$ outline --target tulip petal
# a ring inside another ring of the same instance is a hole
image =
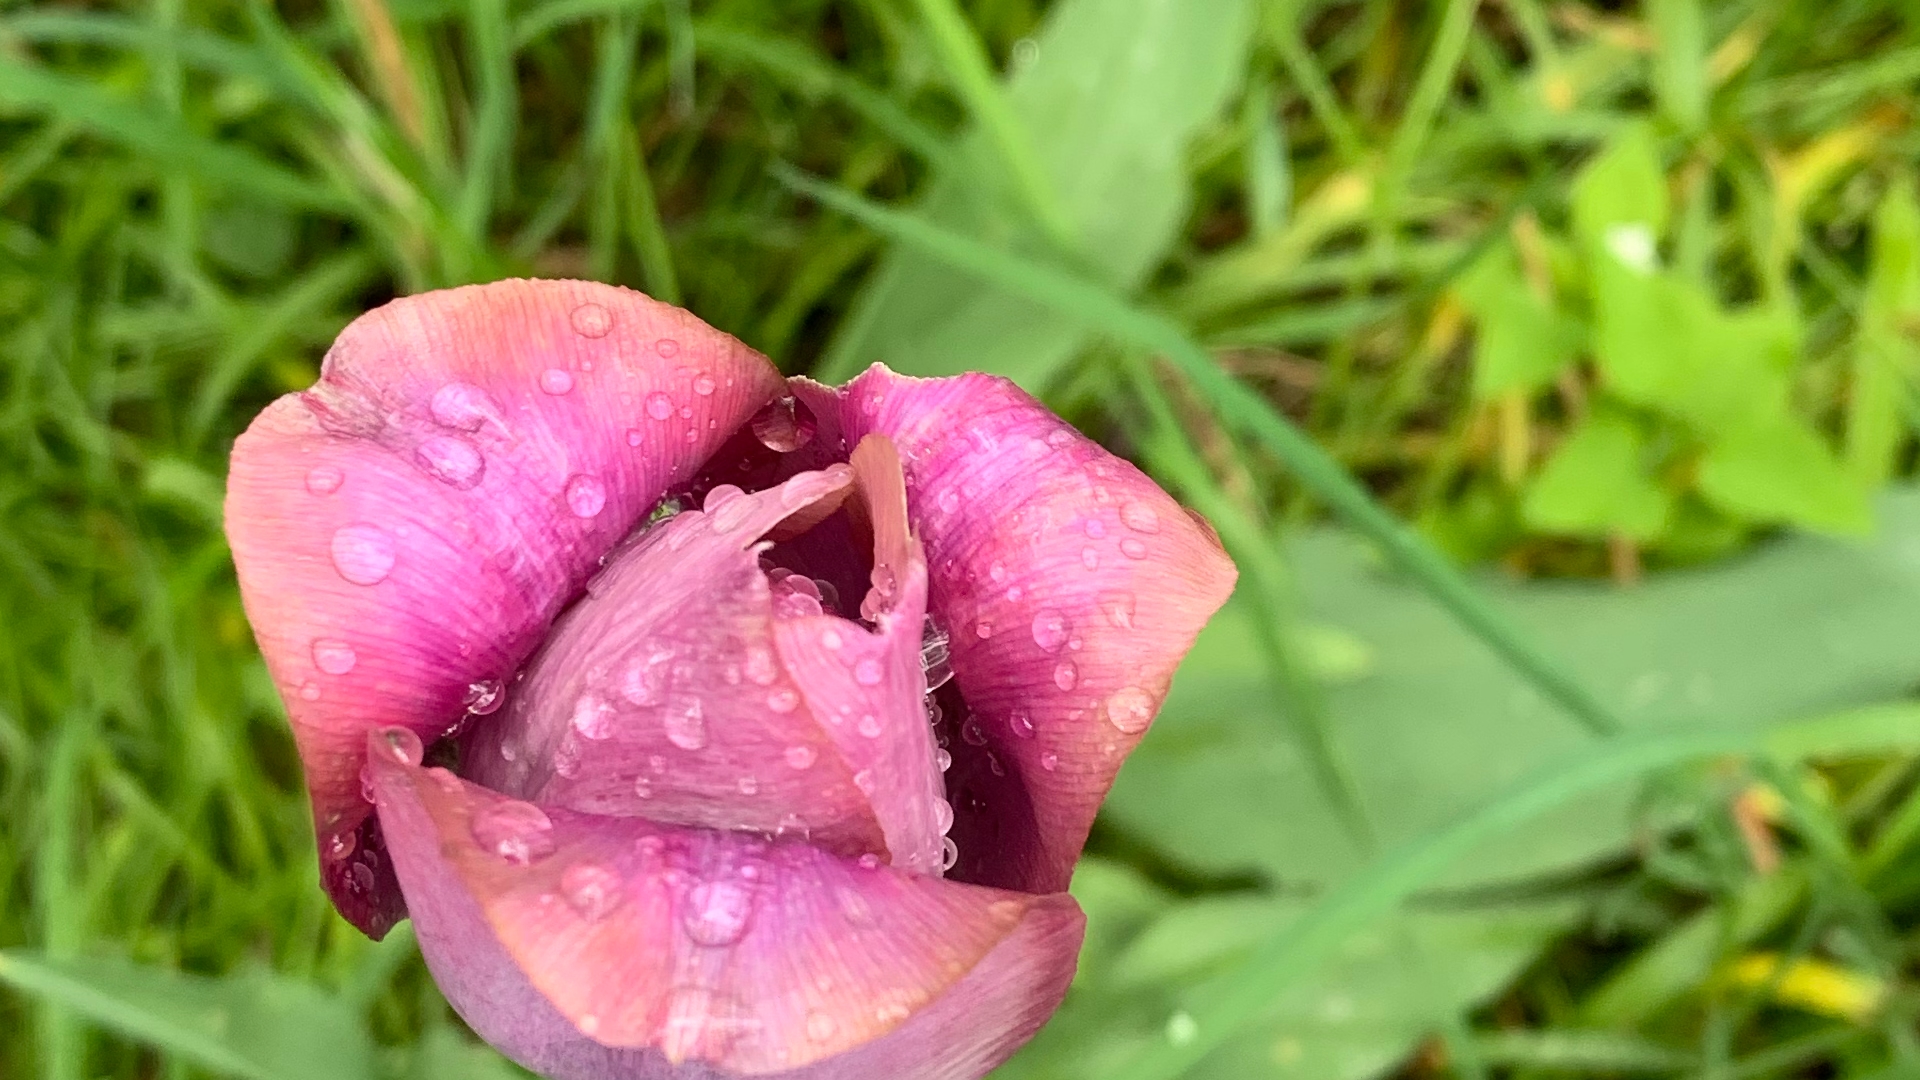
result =
[[[432,293],[393,302],[356,320],[335,341],[315,387],[269,405],[234,446],[226,518],[245,605],[274,681],[282,693],[306,769],[327,887],[345,916],[378,936],[400,913],[359,788],[367,730],[399,724],[431,740],[459,722],[469,702],[484,710],[606,551],[670,489],[685,482],[721,442],[781,388],[767,360],[680,310],[628,291],[584,282],[509,281]]]
[[[895,610],[880,616],[876,632],[812,606],[813,615],[781,616],[758,558],[768,541],[814,525],[858,486],[863,507],[874,501],[859,463],[797,474],[776,487],[746,495],[729,486],[711,491],[704,511],[686,511],[649,529],[612,558],[581,601],[558,620],[499,722],[476,728],[463,746],[462,774],[486,787],[534,802],[602,815],[637,816],[674,824],[808,836],[813,842],[843,855],[890,851],[894,865],[933,871],[939,867],[940,835],[933,823],[938,792],[931,734],[924,720],[918,646],[924,606],[924,563]],[[906,560],[904,505],[896,463],[893,475],[894,515],[862,514],[894,525],[895,560]]]
[[[968,715],[950,718],[959,731],[947,780],[960,859],[954,878],[1027,892],[1064,889],[1100,802],[1124,759],[1148,728],[1181,657],[1232,589],[1236,573],[1212,533],[1136,468],[1085,438],[1008,380],[984,375],[929,379],[902,377],[878,365],[839,390],[791,379],[792,392],[818,421],[810,454],[829,460],[872,432],[889,435],[906,463],[909,515],[930,567],[929,610],[950,636],[951,666]]]
[[[1084,921],[1071,897],[1014,894],[840,859],[809,845],[531,806],[397,756],[375,753],[369,765],[380,816],[427,962],[449,999],[479,1034],[518,1061],[558,1080],[766,1075],[817,1080],[880,1076],[933,1080],[971,1080],[1006,1058],[1056,1007],[1072,975]]]

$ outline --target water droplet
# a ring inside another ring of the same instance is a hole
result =
[[[729,533],[740,527],[754,513],[755,501],[741,496],[726,500],[715,509],[711,497],[707,508],[711,518],[712,527],[716,533],[724,534]]]
[[[717,384],[711,375],[705,372],[701,372],[695,376],[692,385],[695,393],[701,397],[711,396],[715,391]]]
[[[1045,440],[1048,445],[1056,449],[1062,449],[1071,445],[1074,441],[1074,433],[1069,429],[1062,427],[1049,432]]]
[[[1008,718],[1008,726],[1013,735],[1021,739],[1030,739],[1035,736],[1036,728],[1030,717],[1025,712],[1015,712]]]
[[[1145,502],[1137,501],[1129,501],[1123,505],[1120,512],[1121,520],[1126,526],[1134,531],[1145,534],[1156,534],[1159,529],[1159,517],[1157,511]]]
[[[811,747],[804,745],[796,745],[786,748],[783,755],[788,766],[796,770],[804,770],[809,768],[815,763],[817,756],[816,751]]]
[[[543,810],[533,804],[516,800],[508,800],[489,805],[475,814],[471,821],[470,830],[476,843],[508,863],[525,866],[551,855],[556,848],[551,820]]]
[[[706,744],[707,735],[701,702],[697,698],[689,699],[681,706],[670,711],[663,722],[668,742],[682,749],[690,751],[701,750]]]
[[[884,679],[884,667],[878,659],[871,657],[866,657],[855,663],[853,670],[853,677],[858,684],[871,687],[879,685]]]
[[[315,496],[330,495],[339,489],[344,479],[344,473],[340,468],[330,465],[319,465],[310,469],[306,476],[305,484],[308,491]]]
[[[468,490],[477,485],[484,476],[485,462],[481,452],[466,440],[455,436],[437,435],[423,440],[414,450],[414,461],[424,471],[434,478],[459,490]]]
[[[367,893],[374,887],[374,874],[372,868],[364,863],[355,863],[348,869],[350,890],[357,893]]]
[[[542,372],[539,381],[540,387],[545,393],[556,396],[567,394],[573,388],[574,380],[570,372],[561,368],[548,368]]]
[[[793,690],[789,688],[780,688],[770,693],[767,697],[766,702],[768,709],[777,714],[788,714],[793,712],[799,704],[799,695]]]
[[[753,914],[754,899],[750,889],[731,880],[704,881],[689,891],[682,923],[690,939],[701,946],[718,947],[731,945],[742,939]]]
[[[644,706],[655,705],[661,701],[665,688],[666,672],[661,669],[672,654],[664,652],[656,652],[645,657],[636,658],[623,672],[620,683],[620,695],[631,704]]]
[[[945,513],[950,514],[958,510],[960,503],[960,492],[955,488],[950,486],[943,489],[936,498],[936,502],[940,510]]]
[[[748,647],[745,660],[745,669],[748,679],[758,685],[764,686],[772,684],[778,676],[778,670],[772,650],[763,645],[756,644]]]
[[[330,861],[342,861],[351,856],[357,847],[357,834],[351,831],[346,831],[333,834],[329,839],[327,845],[327,856]]]
[[[1120,547],[1123,553],[1129,558],[1137,560],[1146,558],[1148,551],[1147,545],[1135,537],[1129,537],[1121,541]]]
[[[664,358],[671,358],[677,355],[681,349],[680,343],[676,340],[671,338],[662,338],[657,340],[654,347],[657,354]]]
[[[744,796],[752,797],[759,792],[759,782],[757,778],[752,776],[744,776],[738,779],[736,786],[740,793]]]
[[[340,577],[352,584],[370,586],[385,580],[396,562],[396,547],[392,537],[377,525],[358,523],[341,527],[333,535],[330,548],[332,561]]]
[[[1101,595],[1099,604],[1108,623],[1115,628],[1128,629],[1134,626],[1135,598],[1131,592],[1114,592]]]
[[[560,890],[568,905],[589,922],[597,922],[606,916],[619,902],[622,892],[619,879],[613,871],[593,863],[580,863],[567,867],[560,877]]]
[[[942,848],[941,869],[942,873],[951,871],[957,863],[959,855],[957,844],[953,838],[949,836],[942,839]]]
[[[649,799],[653,795],[651,781],[648,777],[640,776],[635,779],[633,788],[635,796],[640,799]]]
[[[1105,710],[1109,722],[1120,731],[1130,734],[1136,734],[1146,729],[1152,718],[1156,704],[1151,694],[1138,686],[1126,686],[1117,690],[1106,699]]]
[[[578,740],[568,734],[563,736],[553,752],[550,761],[554,772],[562,778],[571,779],[579,774],[583,759],[583,749]]]
[[[1031,625],[1031,634],[1036,645],[1046,652],[1057,652],[1066,642],[1071,632],[1071,622],[1062,612],[1051,608],[1042,608],[1034,616]]]
[[[357,655],[352,647],[345,641],[324,638],[314,640],[311,645],[311,655],[315,666],[325,673],[331,675],[343,675],[352,671],[357,662]]]
[[[996,561],[990,564],[988,574],[989,580],[997,585],[1005,582],[1008,576],[1008,572],[1003,563]]]
[[[604,740],[614,733],[615,712],[612,705],[597,695],[589,692],[583,694],[577,699],[571,715],[571,726],[583,737],[595,740]]]
[[[1041,755],[1040,762],[1042,769],[1049,772],[1055,771],[1059,763],[1059,757],[1057,753],[1051,752],[1046,752]]]
[[[945,834],[951,830],[954,822],[954,812],[952,806],[946,799],[936,797],[932,803],[932,808],[936,833]]]
[[[1078,673],[1076,665],[1070,660],[1065,660],[1056,665],[1053,674],[1053,680],[1056,686],[1063,691],[1071,691],[1078,683]]]
[[[498,680],[480,680],[469,684],[465,695],[464,702],[467,712],[480,716],[490,715],[498,710],[505,701],[505,684]]]
[[[971,746],[986,746],[989,740],[976,715],[969,714],[962,723],[960,730],[962,740]]]
[[[570,320],[573,329],[584,337],[595,339],[603,337],[610,332],[613,322],[611,313],[602,305],[589,302],[575,307],[571,313]]]
[[[647,414],[655,420],[664,421],[672,417],[674,410],[674,406],[670,397],[663,392],[656,391],[647,396],[645,406]]]
[[[820,641],[822,647],[830,651],[837,651],[844,644],[843,639],[838,631],[830,627],[821,632]]]
[[[791,400],[771,402],[756,413],[750,425],[756,439],[768,448],[783,453],[791,452],[807,445],[814,436],[817,424],[811,414],[799,412]]]
[[[857,729],[862,736],[869,738],[878,738],[883,730],[879,718],[874,713],[863,714],[857,725]]]
[[[567,481],[565,488],[565,498],[571,512],[578,518],[587,519],[597,516],[604,507],[607,499],[606,485],[598,476],[587,474],[576,474]]]
[[[856,861],[860,869],[871,871],[879,868],[882,860],[878,854],[872,852],[862,853]]]
[[[629,447],[636,448],[642,445],[644,438],[643,432],[636,428],[629,428],[626,433],[626,441]]]
[[[1081,560],[1084,567],[1088,570],[1097,570],[1100,563],[1100,556],[1096,548],[1090,545],[1083,547],[1081,554]]]
[[[943,773],[949,770],[952,764],[952,757],[949,751],[943,747],[935,749],[935,761],[938,768]]]
[[[491,397],[481,388],[465,382],[451,382],[439,388],[430,401],[430,413],[434,421],[444,427],[467,432],[478,431],[489,418],[497,415],[497,409]]]
[[[982,640],[990,638],[995,630],[992,623],[989,619],[982,618],[977,621],[974,628],[976,637]]]
[[[1083,524],[1083,530],[1086,536],[1093,539],[1103,538],[1106,534],[1106,528],[1104,522],[1099,517],[1088,517]]]
[[[824,1012],[815,1010],[809,1013],[806,1020],[805,1032],[809,1040],[816,1043],[826,1043],[833,1039],[837,1031],[837,1024],[831,1016]]]

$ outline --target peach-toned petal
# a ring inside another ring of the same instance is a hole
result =
[[[400,913],[359,788],[365,733],[375,726],[402,725],[431,740],[459,722],[469,705],[484,711],[498,704],[500,688],[610,547],[670,489],[686,481],[716,448],[781,387],[767,360],[688,314],[635,293],[592,283],[512,281],[431,293],[397,301],[355,320],[336,340],[314,388],[276,400],[235,444],[226,518],[246,609],[288,712],[307,772],[327,886],[348,919],[377,935]]]
[[[1096,811],[1122,761],[1148,728],[1176,667],[1200,629],[1231,592],[1236,572],[1212,534],[1140,471],[1079,434],[1010,382],[984,375],[918,380],[875,367],[837,391],[793,379],[793,394],[818,421],[809,453],[823,459],[845,453],[869,432],[889,435],[906,464],[910,521],[925,548],[930,575],[929,610],[950,639],[951,665],[965,714],[949,717],[953,768],[947,775],[961,879],[1034,893],[1064,888]]]
[[[1013,894],[836,858],[808,845],[532,806],[418,765],[418,748],[402,734],[389,743],[377,735],[370,768],[381,818],[427,962],[449,999],[479,1034],[515,1059],[559,1080],[770,1075],[808,1080],[882,1076],[911,1080],[974,1080],[1007,1056],[1046,1019],[1067,989],[1080,941],[1082,916],[1070,897]]]

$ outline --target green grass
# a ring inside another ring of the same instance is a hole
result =
[[[797,372],[840,378],[876,358],[917,374],[981,367],[1011,375],[1208,514],[1237,558],[1246,587],[1199,649],[1101,825],[1076,888],[1094,926],[1069,1006],[1007,1077],[1691,1077],[1920,1078],[1920,722],[1910,713],[1920,520],[1909,493],[1920,364],[1920,14],[1902,3],[1258,3],[1235,0],[311,0],[157,0],[0,8],[0,820],[0,1077],[511,1076],[448,1015],[404,933],[375,946],[337,919],[319,890],[297,761],[241,611],[218,519],[228,445],[266,400],[312,381],[323,347],[351,316],[396,294],[514,274],[599,277],[682,303]]]

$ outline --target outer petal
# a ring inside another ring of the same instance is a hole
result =
[[[400,914],[359,784],[367,730],[399,724],[432,739],[456,723],[473,695],[483,708],[614,542],[779,388],[768,361],[685,312],[632,292],[589,283],[510,281],[427,294],[394,302],[353,322],[334,344],[314,388],[276,400],[235,444],[226,521],[247,611],[289,714],[306,768],[329,890],[348,919],[377,936]]]
[[[1084,921],[1070,897],[1013,894],[839,860],[810,846],[531,807],[401,758],[375,755],[372,773],[381,816],[427,961],[447,997],[480,1034],[511,1057],[557,1080],[773,1075],[798,1079],[971,1080],[1005,1059],[1056,1007],[1072,975]]]
[[[1097,809],[1125,756],[1145,733],[1179,661],[1233,588],[1236,572],[1212,534],[1135,467],[1086,439],[1009,381],[980,374],[938,379],[903,378],[878,365],[837,391],[794,379],[794,392],[820,421],[813,454],[832,455],[875,431],[890,436],[907,464],[909,513],[930,567],[929,610],[950,635],[952,670],[969,714],[958,718],[947,795],[954,805],[959,879],[1036,893],[1064,889]]]

